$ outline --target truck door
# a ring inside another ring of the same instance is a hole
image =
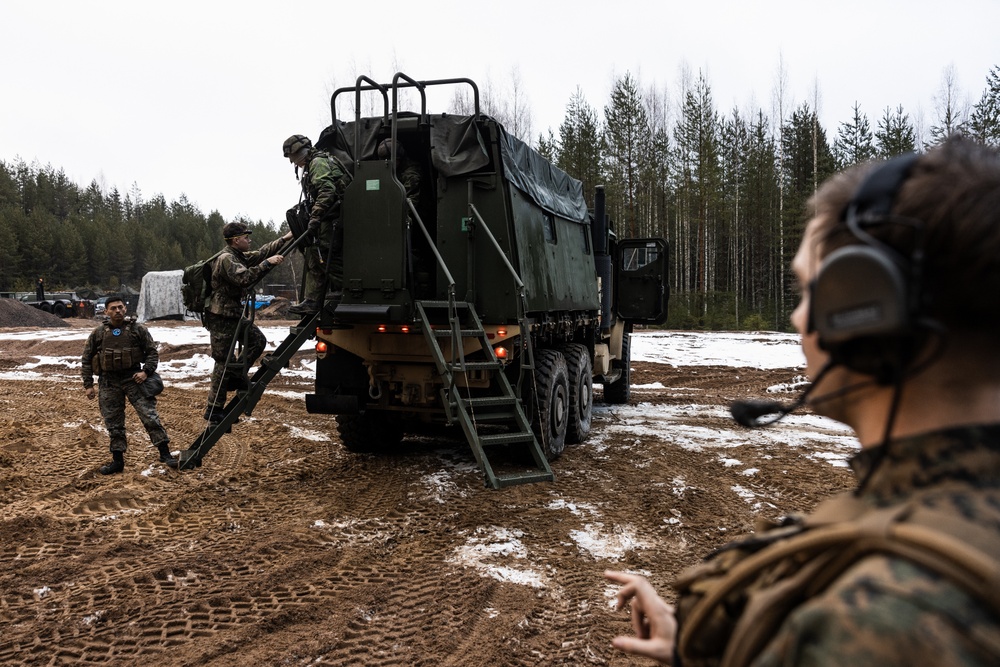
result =
[[[653,324],[663,324],[666,320],[669,295],[667,241],[661,238],[627,239],[617,241],[615,251],[615,309],[618,317],[631,322]]]

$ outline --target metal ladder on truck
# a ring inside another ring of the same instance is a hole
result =
[[[444,382],[440,395],[449,421],[459,423],[489,486],[498,488],[519,484],[553,480],[553,474],[522,407],[521,402],[507,378],[472,303],[452,300],[446,301],[416,301],[415,305],[424,335],[438,371]],[[501,446],[526,459],[529,454],[535,465],[512,471],[498,472],[491,461],[487,451]],[[463,395],[459,379],[477,371],[483,372],[491,377],[488,390],[479,390],[476,395]],[[465,342],[471,339],[478,342],[485,356],[483,361],[467,361],[464,352]],[[450,341],[447,358],[441,344],[445,340]]]
[[[290,333],[274,352],[263,356],[260,365],[247,382],[245,387],[240,388],[225,406],[222,421],[209,423],[188,449],[181,451],[176,466],[178,470],[191,469],[200,466],[204,457],[223,436],[231,431],[231,427],[238,422],[241,414],[250,415],[262,396],[268,384],[289,362],[291,358],[307,340],[315,337],[316,323],[322,311],[305,316],[297,325],[290,328]],[[231,354],[222,382],[227,382],[230,377],[242,378],[245,370],[243,363],[233,360]],[[252,326],[252,320],[244,319],[240,327]],[[242,332],[239,328],[233,342],[239,339]]]
[[[227,363],[222,382],[227,383],[232,378],[237,378],[241,385],[237,388],[235,396],[225,406],[222,420],[210,423],[187,449],[181,451],[178,459],[170,465],[180,470],[189,469],[201,466],[202,460],[223,435],[230,433],[233,425],[238,422],[241,414],[250,415],[262,396],[268,384],[289,362],[291,358],[308,339],[315,337],[316,323],[322,312],[322,308],[316,313],[304,316],[298,324],[290,328],[290,333],[273,353],[263,355],[260,365],[251,377],[247,377],[247,369],[244,362],[236,359],[234,355],[237,343],[241,342],[246,347],[245,333],[254,323],[254,305],[248,301],[248,317],[241,319],[227,355]],[[306,234],[301,234],[279,250],[277,254],[287,255],[304,240]],[[252,291],[257,282],[247,287]]]

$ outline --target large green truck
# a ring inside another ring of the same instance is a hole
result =
[[[353,175],[340,209],[341,232],[319,242],[322,256],[329,257],[335,241],[343,244],[343,288],[340,295],[328,294],[323,309],[302,319],[228,402],[221,422],[212,422],[175,463],[179,470],[197,467],[216,442],[256,405],[268,385],[306,341],[316,338],[316,389],[305,397],[308,412],[335,415],[342,444],[353,452],[387,451],[399,447],[406,435],[446,426],[460,431],[474,453],[487,485],[494,487],[554,479],[549,461],[560,457],[566,444],[582,442],[590,432],[595,382],[603,385],[603,399],[609,403],[627,403],[630,385],[630,336],[634,325],[664,323],[667,310],[667,244],[662,238],[618,239],[605,212],[603,187],[596,188],[594,210],[588,210],[581,185],[480,111],[478,87],[469,79],[417,81],[397,72],[391,83],[379,84],[365,76],[332,94],[333,123],[322,132],[315,145],[337,157]],[[427,113],[426,91],[441,86],[463,86],[472,91],[472,114]],[[362,95],[381,101],[383,114],[341,122],[336,116],[338,97],[352,94],[355,109],[362,109]],[[400,111],[398,98],[404,90],[419,96],[419,110]],[[234,355],[226,370],[239,379],[250,370]],[[286,254],[307,237],[289,217],[298,238],[281,251]],[[237,333],[234,350],[246,344]],[[388,151],[377,150],[388,139]]]
[[[634,324],[663,324],[667,310],[667,244],[662,238],[622,239],[615,237],[605,212],[603,187],[596,190],[594,210],[588,210],[581,183],[545,160],[538,152],[508,133],[498,121],[480,112],[478,87],[469,78],[417,81],[399,72],[389,84],[363,77],[332,95],[333,122],[321,134],[316,146],[336,156],[354,175],[342,202],[344,286],[340,302],[330,302],[317,318],[317,362],[315,392],[306,396],[308,412],[336,415],[341,441],[352,452],[371,452],[397,447],[406,434],[423,430],[429,423],[460,426],[490,487],[553,479],[548,461],[558,458],[567,443],[582,442],[590,430],[594,382],[602,384],[604,401],[623,404],[629,400],[629,339]],[[428,114],[426,91],[437,86],[468,86],[474,110],[471,115]],[[341,96],[353,97],[355,117],[347,122],[335,118]],[[363,96],[373,96],[383,107],[382,115],[362,118]],[[402,90],[419,99],[419,110],[399,110]],[[390,138],[390,153],[381,159],[376,148]],[[409,197],[399,174],[408,169]]]

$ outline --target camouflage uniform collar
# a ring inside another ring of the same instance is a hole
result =
[[[909,494],[917,490],[949,481],[972,483],[977,486],[1000,486],[1000,423],[950,428],[895,440],[888,444],[864,449],[851,459],[850,464],[859,480],[865,480],[869,475],[864,495],[878,500],[889,501]]]

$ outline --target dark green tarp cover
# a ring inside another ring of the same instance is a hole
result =
[[[588,214],[581,182],[550,163],[528,145],[511,135],[495,120],[482,116],[488,122],[495,122],[499,130],[499,146],[503,164],[502,171],[505,178],[513,185],[526,194],[542,209],[569,220],[586,223]],[[474,117],[442,114],[430,116],[431,163],[441,176],[452,177],[475,172],[489,165],[490,160],[484,140]],[[321,133],[316,146],[331,153],[353,170],[356,122],[337,121]],[[373,159],[382,129],[382,118],[361,118],[358,139],[362,159]],[[400,114],[401,119],[411,115]]]

